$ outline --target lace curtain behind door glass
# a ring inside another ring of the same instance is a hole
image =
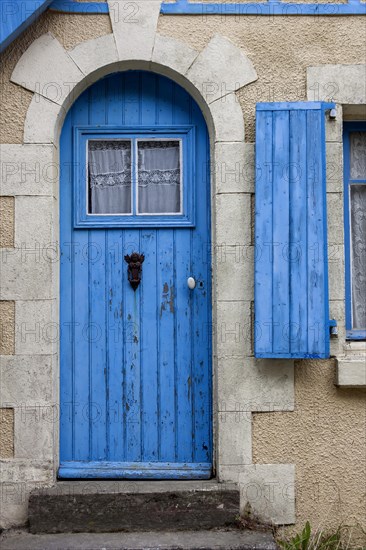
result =
[[[177,140],[168,141],[160,140],[138,141],[138,212],[142,214],[152,214],[179,213],[181,209],[181,185],[180,162],[180,142]]]
[[[119,140],[110,141],[106,140],[101,141],[91,140],[88,143],[89,154],[88,159],[89,187],[89,213],[94,214],[127,214],[131,212],[131,142]]]
[[[358,184],[352,183],[350,187],[350,210],[352,263],[351,267],[352,275],[352,324],[354,329],[362,329],[366,328],[366,183]],[[350,135],[350,175],[352,180],[357,179],[366,180],[366,132],[352,132]]]

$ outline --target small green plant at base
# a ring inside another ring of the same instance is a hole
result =
[[[277,540],[278,545],[284,550],[348,550],[352,547],[344,541],[344,537],[342,537],[342,527],[339,527],[335,533],[328,534],[321,530],[314,533],[312,533],[310,523],[307,521],[302,532],[293,537],[289,540]]]
[[[289,541],[282,540],[278,540],[278,544],[285,550],[309,550],[311,531],[310,523],[307,521],[303,530],[301,534],[298,534]]]

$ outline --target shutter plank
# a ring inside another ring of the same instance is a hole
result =
[[[325,274],[324,241],[326,237],[323,227],[323,218],[326,214],[325,195],[323,191],[323,173],[322,158],[320,153],[322,149],[321,130],[321,112],[314,111],[307,113],[307,133],[308,153],[307,157],[308,167],[308,201],[307,205],[308,213],[307,218],[308,246],[309,250],[308,259],[308,286],[311,290],[308,294],[308,354],[317,356],[324,348],[326,336],[324,328],[325,296]]]
[[[273,112],[273,154],[274,158],[273,167],[273,185],[272,189],[273,199],[273,301],[273,353],[290,353],[289,339],[285,337],[289,326],[289,263],[285,257],[285,253],[289,240],[289,182],[287,174],[289,163],[289,112],[285,110]]]
[[[306,126],[306,111],[294,110],[290,112],[290,195],[289,199],[292,206],[290,210],[290,243],[288,252],[291,270],[290,275],[290,353],[296,353],[307,352],[307,279],[306,275],[307,269],[307,225],[306,221],[307,213],[307,165]]]
[[[272,149],[272,136],[273,128],[271,112],[264,112],[257,120],[256,133],[258,141],[261,145],[257,147],[256,156],[256,164],[258,168],[258,186],[260,186],[260,196],[256,195],[256,234],[255,238],[256,252],[255,277],[256,282],[255,293],[255,343],[257,351],[265,353],[272,349],[272,264],[268,260],[272,252],[272,190],[273,172]]]

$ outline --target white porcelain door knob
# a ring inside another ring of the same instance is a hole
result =
[[[187,280],[187,284],[190,290],[193,290],[195,288],[196,284],[196,282],[194,278],[193,277],[189,277]]]

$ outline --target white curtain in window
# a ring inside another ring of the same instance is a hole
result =
[[[89,143],[89,151],[88,162],[90,195],[89,204],[89,212],[93,214],[122,214],[131,213],[131,145],[129,141],[91,141]]]
[[[362,329],[366,328],[366,184],[358,184],[352,183],[350,189],[350,207],[351,229],[351,243],[352,255],[351,259],[352,287],[352,324],[354,329]],[[351,180],[366,180],[366,132],[350,132],[350,174]]]
[[[180,152],[179,141],[163,141],[155,140],[153,141],[142,141],[138,142],[138,209],[139,213],[179,213],[181,208],[180,201]]]
[[[350,163],[350,175],[351,179],[366,179],[366,132],[350,132],[350,144],[351,148]]]
[[[362,329],[366,328],[366,184],[357,185],[353,184],[351,187],[351,194],[350,198],[351,206],[351,229],[352,251],[352,303],[353,329]]]

